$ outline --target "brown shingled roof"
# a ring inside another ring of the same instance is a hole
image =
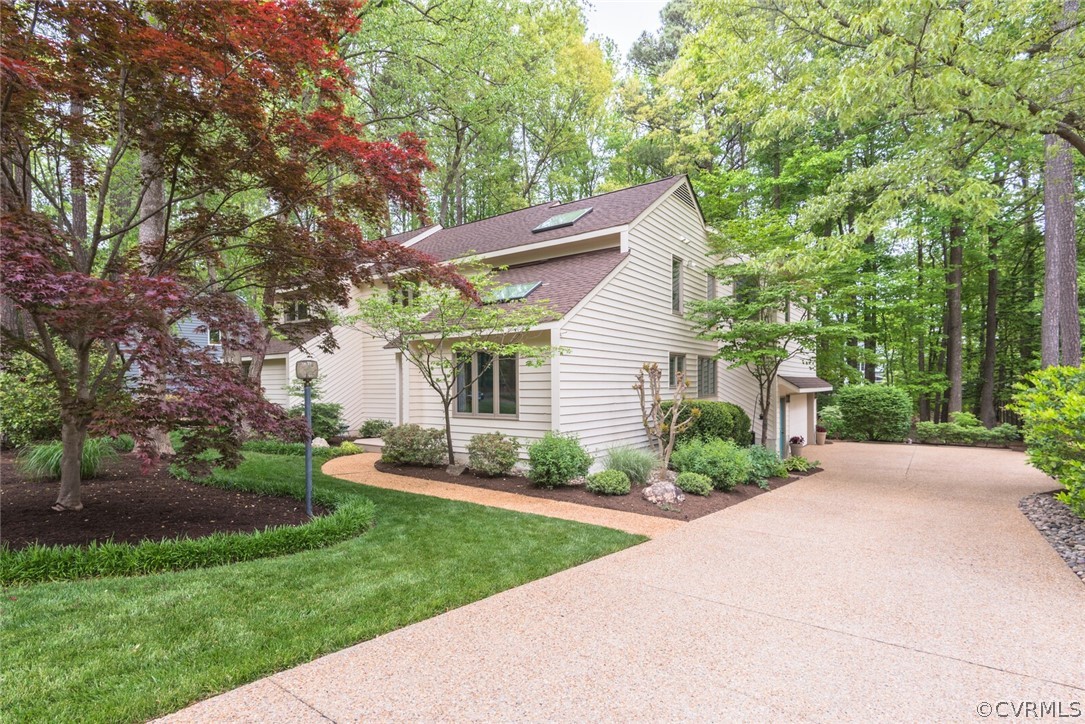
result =
[[[548,306],[560,317],[569,312],[597,286],[628,255],[614,248],[555,258],[539,262],[512,267],[497,273],[497,280],[507,284],[542,282],[540,286],[531,292],[524,300],[530,303],[536,303],[544,299],[549,301]]]
[[[675,176],[669,178],[563,204],[546,203],[466,224],[436,231],[412,247],[441,260],[448,260],[474,253],[482,254],[623,225],[632,221],[685,177]],[[533,233],[533,229],[554,215],[589,207],[592,211],[569,226]],[[425,229],[389,237],[396,240],[410,233],[403,241],[409,240]]]

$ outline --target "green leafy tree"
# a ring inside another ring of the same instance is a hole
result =
[[[388,291],[376,289],[359,302],[358,311],[345,322],[386,343],[402,354],[404,360],[417,369],[423,380],[436,394],[442,403],[448,460],[455,461],[452,438],[451,409],[461,389],[472,387],[502,357],[513,357],[539,367],[561,350],[552,347],[529,344],[524,339],[532,329],[554,316],[546,302],[497,301],[505,284],[499,281],[494,271],[483,269],[467,276],[482,303],[449,288],[403,283]],[[486,353],[476,358],[489,360],[478,364],[466,363],[476,353]]]

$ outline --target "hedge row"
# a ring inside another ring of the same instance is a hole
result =
[[[5,546],[0,547],[0,584],[7,585],[113,576],[131,576],[210,567],[290,554],[330,546],[364,533],[374,522],[375,506],[369,500],[341,497],[315,490],[314,501],[334,511],[300,526],[277,526],[250,533],[218,533],[195,539],[183,538],[127,544],[95,542],[87,546],[52,546],[32,545],[14,552]],[[300,498],[303,494],[296,481],[270,480],[237,482],[215,475],[202,483],[221,488]]]

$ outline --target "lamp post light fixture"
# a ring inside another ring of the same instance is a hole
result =
[[[309,517],[313,517],[312,502],[312,421],[311,394],[312,384],[316,380],[319,371],[317,361],[310,359],[297,361],[295,369],[296,377],[303,382],[304,390],[304,407],[305,417],[309,430],[306,440],[305,459],[305,475],[306,479],[305,498],[306,512]]]

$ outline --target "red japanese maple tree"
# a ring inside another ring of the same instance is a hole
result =
[[[391,140],[367,137],[364,124],[346,110],[352,83],[338,52],[338,41],[360,24],[362,4],[353,0],[204,3],[31,0],[6,7],[2,17],[0,168],[2,194],[2,336],[4,352],[27,352],[47,367],[59,391],[64,452],[57,509],[80,509],[80,460],[87,433],[132,434],[147,457],[154,457],[153,433],[181,428],[186,441],[177,458],[184,463],[209,446],[220,450],[225,464],[237,463],[241,426],[288,435],[291,423],[259,393],[259,362],[285,296],[303,290],[317,330],[330,330],[335,307],[346,304],[351,288],[395,272],[472,290],[463,279],[428,258],[378,238],[393,205],[424,216],[421,175],[429,166],[423,142],[409,134]],[[219,331],[228,348],[252,350],[257,370],[250,377],[170,332],[178,321],[194,316]]]

